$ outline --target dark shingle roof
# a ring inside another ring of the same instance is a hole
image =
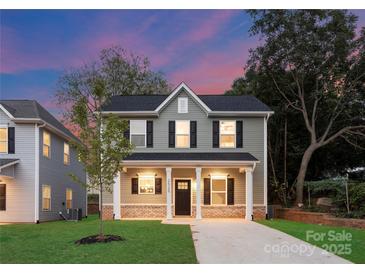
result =
[[[20,159],[0,159],[0,168],[1,168],[6,165],[17,161]]]
[[[247,95],[241,96],[215,95],[197,95],[212,111],[270,111],[270,108],[255,97]],[[152,111],[156,109],[169,95],[136,95],[134,96],[113,96],[108,104],[103,107],[103,111]]]
[[[125,160],[148,161],[152,160],[183,161],[187,161],[185,160],[192,161],[259,161],[249,153],[190,153],[182,153],[134,153],[128,156],[127,156]]]
[[[77,139],[68,129],[51,114],[36,101],[34,100],[0,100],[0,104],[12,115],[16,118],[29,118],[40,119],[54,127],[62,132],[68,136],[72,138]]]

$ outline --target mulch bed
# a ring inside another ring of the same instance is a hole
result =
[[[93,236],[88,236],[76,241],[75,240],[75,244],[83,244],[102,243],[106,243],[114,241],[125,241],[125,238],[122,237],[117,235],[106,235],[102,236],[98,235],[91,235]]]

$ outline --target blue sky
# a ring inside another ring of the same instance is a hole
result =
[[[20,98],[35,99],[56,114],[58,110],[53,98],[57,85],[57,80],[65,70],[82,65],[96,59],[100,50],[113,45],[118,45],[134,53],[148,57],[154,70],[162,72],[173,86],[184,80],[199,94],[221,93],[228,89],[234,79],[242,75],[249,48],[254,47],[258,42],[256,37],[250,37],[248,31],[252,21],[244,11],[236,10],[41,10],[22,11],[18,10],[2,10],[0,20],[0,99]],[[359,25],[365,26],[365,10],[354,11],[359,17]]]

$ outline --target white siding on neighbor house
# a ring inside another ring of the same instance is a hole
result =
[[[15,154],[0,154],[0,158],[4,159],[9,158],[20,159],[20,163],[15,166],[15,180],[0,176],[2,181],[1,184],[6,183],[6,211],[0,211],[0,222],[34,222],[34,217],[35,207],[34,200],[35,156],[35,124],[14,124],[2,110],[0,110],[0,124],[7,124],[12,127],[15,127]]]

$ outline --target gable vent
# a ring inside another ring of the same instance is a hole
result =
[[[178,98],[178,113],[188,113],[188,98],[186,97],[182,97]]]

